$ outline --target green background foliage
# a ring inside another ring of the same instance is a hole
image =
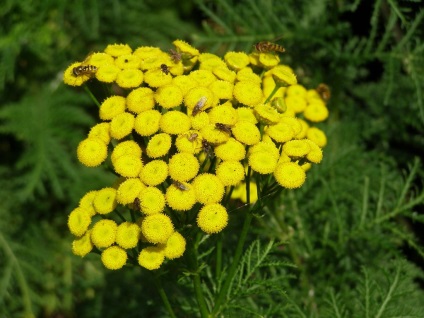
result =
[[[83,59],[89,52],[102,50],[110,43],[127,43],[134,48],[143,45],[155,45],[167,50],[174,39],[185,39],[203,51],[222,54],[229,50],[250,52],[255,42],[275,39],[286,48],[281,61],[293,67],[301,84],[311,89],[323,81],[331,87],[330,120],[320,126],[328,134],[329,144],[324,150],[324,161],[309,172],[306,184],[299,190],[285,192],[279,197],[268,201],[266,207],[255,215],[253,230],[221,313],[226,317],[424,317],[423,187],[424,111],[424,53],[422,0],[335,1],[217,0],[116,1],[22,1],[6,0],[1,8],[0,51],[0,315],[6,317],[155,317],[167,316],[149,272],[134,268],[111,272],[104,269],[96,254],[81,259],[71,254],[70,245],[72,239],[66,225],[68,215],[85,192],[110,184],[112,177],[105,172],[82,167],[76,159],[75,150],[97,118],[97,108],[83,90],[62,85],[62,72],[73,61]],[[230,229],[224,233],[224,272],[220,275],[214,272],[214,236],[201,243],[205,252],[198,257],[208,305],[212,303],[233,255],[244,212],[239,208],[231,214]],[[190,273],[182,267],[183,263],[176,262],[165,274],[170,284],[163,286],[171,297],[177,317],[195,317],[199,314],[189,279]]]

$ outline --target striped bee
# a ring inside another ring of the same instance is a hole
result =
[[[88,62],[92,54],[89,54],[81,64],[81,65],[78,66],[73,68],[73,75],[76,77],[84,75],[91,76],[95,74],[98,68],[96,66],[88,64]]]
[[[268,41],[263,41],[256,43],[254,46],[257,51],[263,53],[274,52],[278,52],[282,53],[285,52],[285,48],[282,46],[272,42]]]

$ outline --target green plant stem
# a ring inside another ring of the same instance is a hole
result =
[[[172,308],[165,291],[162,286],[162,284],[160,278],[157,273],[154,273],[154,278],[155,284],[163,302],[168,312],[170,317],[175,318],[176,318],[176,316]]]
[[[264,103],[264,104],[268,103],[278,90],[281,86],[280,85],[276,85],[273,90],[267,98],[265,102]]]
[[[216,279],[219,280],[221,276],[222,266],[222,253],[223,237],[222,232],[220,233],[218,233],[218,238],[216,246]]]
[[[189,261],[193,272],[192,276],[193,280],[193,285],[200,312],[202,318],[209,318],[209,311],[206,304],[202,290],[199,270],[198,263],[198,258],[197,247],[202,233],[198,233],[194,244],[190,244],[189,249]]]
[[[102,105],[99,102],[90,90],[87,85],[83,85],[84,89],[88,94],[90,97],[99,108]]]

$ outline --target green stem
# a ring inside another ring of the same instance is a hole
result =
[[[198,264],[198,259],[197,248],[201,233],[198,233],[196,240],[194,244],[190,244],[189,259],[192,268],[193,274],[192,273],[193,280],[193,284],[197,301],[198,303],[200,313],[202,318],[209,318],[209,310],[208,310],[201,286],[201,282]]]
[[[222,255],[223,237],[222,232],[217,234],[218,236],[218,240],[216,246],[216,278],[219,282],[220,276],[221,278],[222,264]]]
[[[161,281],[159,277],[155,272],[154,274],[154,278],[155,284],[159,293],[166,308],[168,312],[170,317],[175,318],[176,318],[176,316],[172,308],[165,291],[162,286],[162,285]]]
[[[222,287],[219,292],[212,313],[214,317],[220,311],[222,304],[227,294],[232,281],[236,273],[243,250],[243,248],[250,226],[253,216],[253,209],[251,204],[250,206],[250,181],[251,169],[249,165],[248,172],[246,178],[246,191],[247,205],[249,208],[246,215],[243,226],[237,245],[234,257],[232,261],[226,278]]]
[[[88,94],[90,97],[99,108],[102,105],[99,102],[90,90],[87,85],[83,85],[84,89]]]
[[[270,95],[269,95],[264,103],[264,104],[268,103],[278,90],[281,86],[276,84],[276,85]]]

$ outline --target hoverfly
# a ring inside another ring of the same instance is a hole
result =
[[[187,136],[187,139],[191,142],[193,142],[197,139],[198,135],[197,133],[191,133],[191,134]]]
[[[231,135],[232,131],[231,130],[231,126],[224,124],[220,123],[216,123],[215,126],[215,128],[223,132],[227,133]]]
[[[84,75],[91,76],[95,74],[98,68],[96,66],[88,64],[87,63],[89,60],[92,54],[91,52],[79,66],[73,68],[73,75],[76,77]]]
[[[192,116],[196,116],[202,109],[206,103],[208,97],[202,96],[196,104],[192,112]]]
[[[168,75],[170,71],[169,67],[165,64],[161,64],[160,67],[161,71],[165,74]]]
[[[261,53],[275,52],[279,52],[281,53],[285,52],[285,48],[282,46],[278,44],[268,41],[261,41],[257,43],[254,46],[257,51]]]
[[[190,189],[183,183],[175,180],[173,180],[173,185],[178,188],[178,189],[182,191],[186,191]]]
[[[322,83],[317,86],[316,90],[323,100],[326,102],[330,99],[331,95],[331,92],[329,86],[323,83]]]

